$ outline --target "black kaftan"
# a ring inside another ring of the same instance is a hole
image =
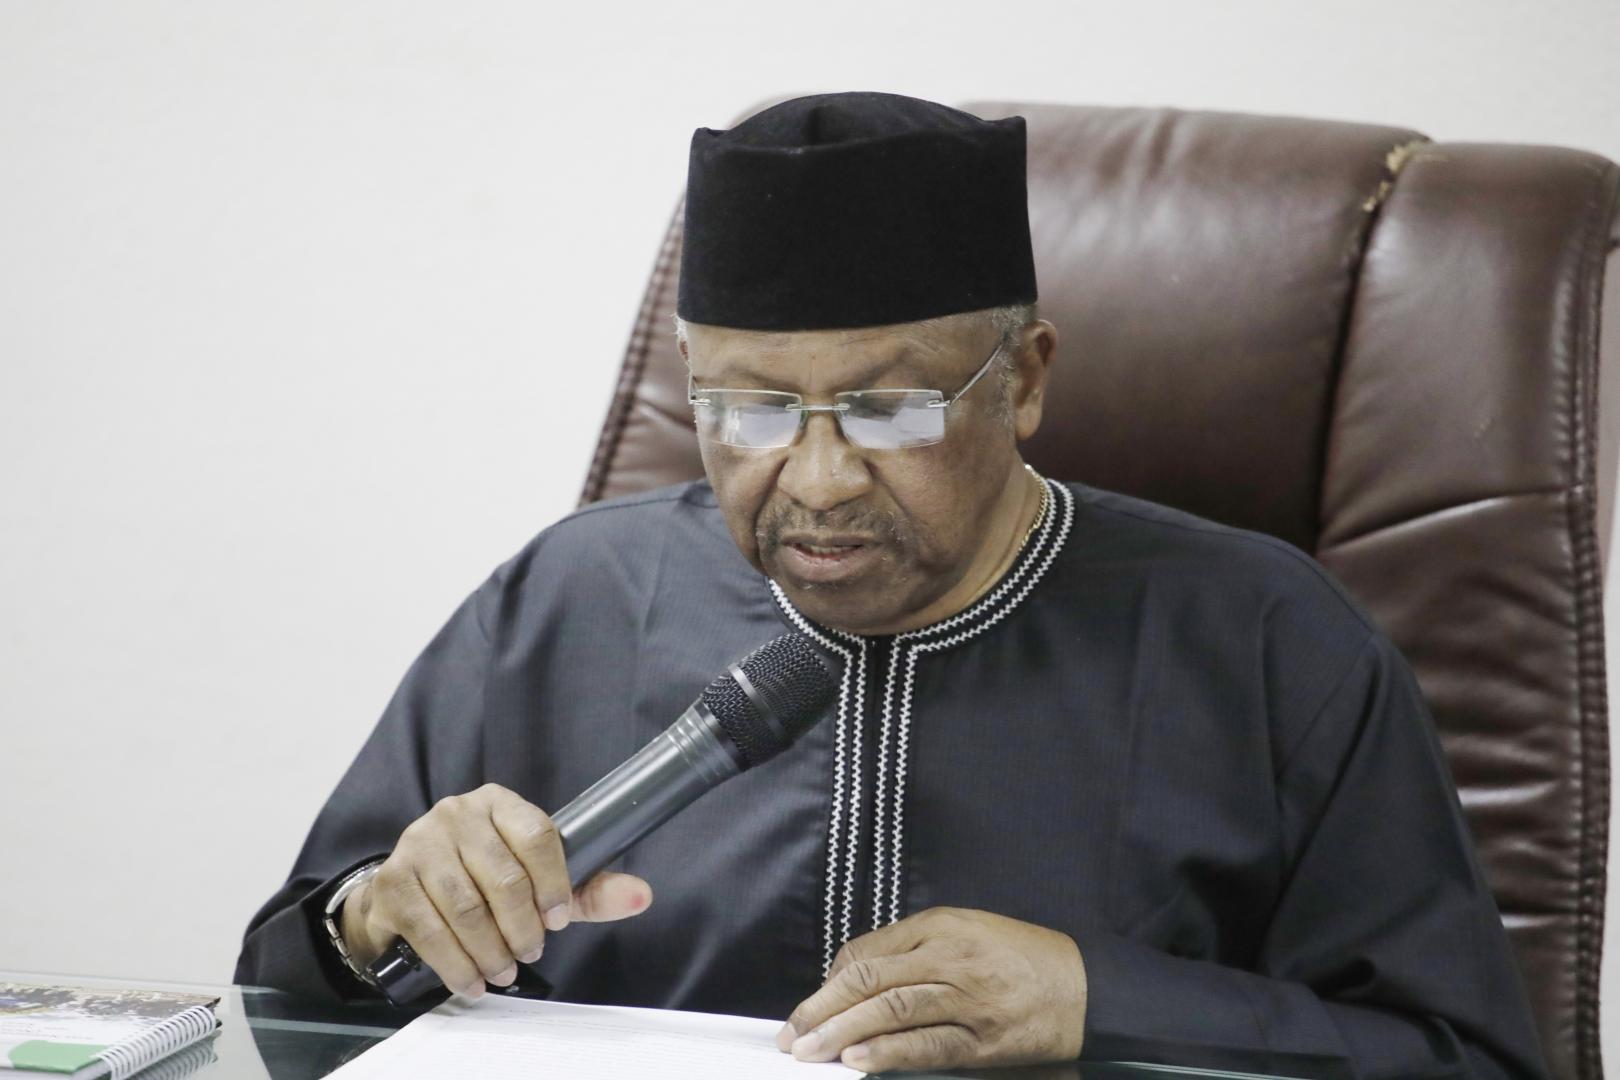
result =
[[[843,661],[839,703],[790,752],[707,793],[617,864],[651,883],[656,900],[645,914],[619,923],[573,926],[551,938],[536,968],[563,1000],[683,1008],[781,1018],[814,989],[841,941],[933,905],[979,908],[1061,930],[1078,941],[1090,983],[1084,1056],[1342,1075],[1545,1076],[1545,1068],[1502,925],[1474,855],[1420,689],[1397,651],[1316,562],[1283,542],[1084,485],[1052,483],[1052,511],[998,586],[963,614],[892,638],[844,636],[807,622],[733,547],[709,487],[701,481],[585,508],[540,534],[468,599],[417,661],[315,824],[286,884],[251,921],[235,978],[328,997],[369,993],[341,968],[320,924],[320,907],[338,874],[389,849],[404,828],[440,798],[495,781],[554,811],[663,730],[726,664],[790,627],[808,631]]]

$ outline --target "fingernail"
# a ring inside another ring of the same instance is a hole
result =
[[[786,1022],[776,1035],[776,1043],[781,1051],[785,1052],[789,1050],[793,1042],[797,1037],[797,1032],[791,1022]]]
[[[528,953],[520,957],[521,962],[527,964],[531,964],[537,961],[543,955],[543,945],[535,948]]]
[[[515,963],[510,965],[490,981],[501,986],[508,986],[515,980],[517,972],[517,967]]]
[[[565,904],[559,904],[547,910],[544,914],[543,918],[547,928],[553,931],[564,929],[569,923],[569,906]]]
[[[863,1043],[859,1043],[844,1049],[842,1059],[846,1064],[858,1067],[868,1059],[869,1055],[868,1047]]]
[[[461,989],[457,992],[463,996],[470,999],[477,999],[483,995],[485,991],[485,984],[480,980]]]
[[[796,1039],[792,1044],[791,1051],[794,1057],[805,1061],[818,1052],[821,1047],[823,1040],[821,1033],[817,1030],[813,1030]]]

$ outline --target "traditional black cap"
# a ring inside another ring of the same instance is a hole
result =
[[[1037,289],[1028,228],[1025,125],[1022,116],[988,122],[965,112],[913,98],[881,93],[841,93],[797,98],[764,110],[725,132],[698,128],[691,143],[677,314],[690,322],[748,329],[805,330],[886,325],[1035,300]]]

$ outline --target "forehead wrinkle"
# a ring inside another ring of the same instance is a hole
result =
[[[831,366],[842,366],[849,358],[838,355],[837,346],[819,348],[807,353],[793,347],[793,343],[761,342],[758,348],[729,346],[709,353],[712,363],[701,365],[710,370],[701,377],[705,383],[719,379],[718,385],[741,381],[781,388],[801,389],[815,384],[817,372]],[[875,359],[863,358],[850,366],[849,374],[832,380],[827,389],[859,389],[893,371],[908,371],[924,377],[928,370],[918,363],[920,350],[913,343],[899,340],[892,348],[871,354]]]
[[[871,354],[878,358],[862,364],[856,373],[816,388],[817,393],[870,388],[887,375],[899,372],[907,387],[948,390],[945,384],[957,379],[957,359],[981,321],[971,313],[877,327],[810,331],[780,331],[706,327],[693,333],[688,348],[709,344],[701,353],[713,363],[699,381],[710,387],[735,386],[742,388],[810,392],[817,370],[847,348],[877,345]],[[943,371],[933,362],[942,358],[948,361]]]

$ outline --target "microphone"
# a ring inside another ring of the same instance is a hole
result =
[[[777,756],[816,723],[837,692],[837,685],[811,640],[801,633],[787,633],[763,645],[716,677],[668,729],[553,815],[567,862],[571,883],[576,888],[684,807],[721,782]],[[402,938],[367,968],[391,1003],[402,1006],[443,983]]]

